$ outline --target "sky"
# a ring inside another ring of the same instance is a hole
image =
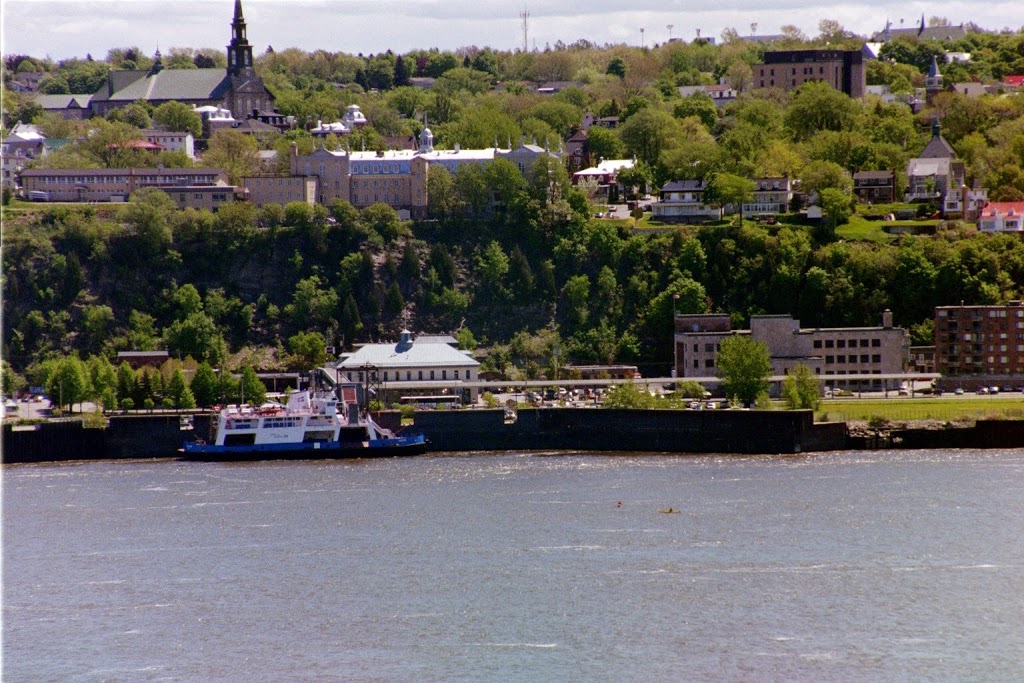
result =
[[[249,40],[258,55],[269,45],[278,50],[288,47],[370,55],[390,49],[399,54],[418,48],[454,49],[471,45],[507,50],[523,46],[522,11],[528,10],[528,45],[533,49],[584,38],[598,44],[617,43],[652,46],[673,37],[691,41],[696,35],[717,37],[729,26],[743,35],[756,35],[777,34],[783,25],[792,24],[813,37],[820,19],[836,19],[848,30],[867,35],[882,29],[888,17],[895,27],[916,25],[922,16],[944,16],[954,24],[970,21],[990,30],[1024,27],[1024,1],[940,0],[936,2],[898,2],[894,0],[863,0],[853,3],[818,0],[719,0],[709,4],[675,0],[396,0],[242,0]],[[90,55],[102,59],[110,48],[136,46],[148,54],[173,47],[224,48],[229,39],[234,0],[0,0],[3,22],[0,52],[58,59]]]

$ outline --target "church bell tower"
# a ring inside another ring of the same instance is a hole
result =
[[[234,15],[231,26],[232,30],[232,39],[227,47],[228,69],[229,75],[233,77],[240,76],[251,76],[253,72],[252,46],[248,42],[246,34],[246,26],[242,10],[241,0],[235,0]]]

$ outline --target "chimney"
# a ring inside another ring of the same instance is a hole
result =
[[[885,329],[891,329],[893,326],[893,315],[890,309],[884,309],[882,316],[882,327]]]

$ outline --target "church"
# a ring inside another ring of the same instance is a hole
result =
[[[274,112],[274,100],[272,95],[254,69],[252,47],[248,41],[241,0],[235,0],[230,42],[227,47],[227,70],[216,68],[194,69],[164,69],[158,51],[152,68],[145,70],[126,70],[110,71],[107,81],[91,98],[90,107],[94,116],[104,116],[112,110],[120,108],[138,100],[144,100],[155,106],[171,101],[177,101],[196,106],[212,106],[230,110],[235,119],[258,118]]]

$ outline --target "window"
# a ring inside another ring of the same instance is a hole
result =
[[[822,341],[820,340],[815,340],[813,343],[813,348],[818,349],[822,348]]]
[[[859,340],[859,346],[862,348],[867,348],[869,345],[869,340],[867,339],[863,339]]]
[[[442,380],[446,380],[447,378],[447,372],[446,370],[442,370]]]
[[[839,364],[845,364],[846,362],[846,356],[844,355],[840,355],[836,356],[836,363]]]
[[[827,355],[825,358],[825,363],[828,364],[833,364],[835,360],[835,357],[831,355]]]
[[[418,379],[421,380],[423,379],[423,373],[421,369],[419,372],[418,370]]]
[[[873,348],[877,348],[881,346],[881,340],[877,338],[875,338],[871,340],[871,345]]]
[[[879,354],[875,354],[871,356],[871,362],[874,363],[881,363],[881,355]]]
[[[434,372],[432,369],[430,372],[430,380],[434,380],[435,379]]]
[[[845,340],[837,340],[837,345],[836,343],[837,348],[845,348],[846,344]]]
[[[706,360],[705,361],[705,368],[713,368],[714,366],[714,360],[712,359],[708,359]]]
[[[460,380],[460,372],[457,368],[455,371],[454,369],[454,379],[458,380],[459,378]]]
[[[863,363],[868,363],[869,361],[869,355],[865,354],[861,354],[863,355],[860,355],[860,362]]]

